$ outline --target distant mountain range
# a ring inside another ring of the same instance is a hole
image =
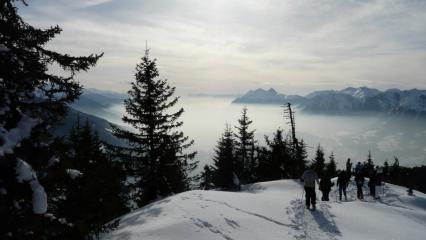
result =
[[[373,112],[390,113],[407,114],[426,115],[426,90],[411,89],[411,90],[390,89],[385,91],[381,91],[377,89],[365,87],[356,88],[350,87],[340,90],[335,90],[315,91],[305,96],[280,94],[273,89],[266,90],[262,89],[251,90],[244,95],[235,99],[232,103],[257,104],[283,104],[289,102],[296,105],[306,112],[327,113],[343,114],[363,112]]]
[[[63,137],[68,135],[71,129],[76,123],[79,117],[82,124],[87,120],[91,125],[93,130],[96,131],[100,139],[108,143],[119,146],[125,146],[125,143],[111,134],[111,123],[99,116],[105,116],[107,113],[107,108],[115,104],[121,104],[127,95],[113,92],[103,91],[95,89],[85,89],[79,99],[69,106],[69,110],[67,116],[62,121],[54,130],[54,134],[57,136]]]
[[[79,111],[72,108],[70,108],[67,115],[57,127],[55,128],[54,133],[56,136],[63,137],[68,136],[73,126],[77,123],[77,119],[80,118],[81,125],[88,121],[92,128],[98,135],[101,140],[113,145],[120,146],[125,146],[124,142],[113,135],[111,131],[111,123],[104,119],[88,114]]]
[[[89,114],[97,116],[103,116],[108,115],[107,108],[115,104],[122,104],[127,95],[119,93],[94,89],[85,89],[83,93],[78,100],[73,103],[70,107],[71,107],[81,112],[89,113]]]

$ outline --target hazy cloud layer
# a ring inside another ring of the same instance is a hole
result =
[[[169,79],[182,92],[240,92],[259,87],[274,87],[283,92],[303,94],[311,90],[365,85],[382,89],[394,87],[407,88],[426,88],[426,1],[394,0],[373,1],[361,0],[342,1],[312,0],[271,0],[267,1],[249,0],[220,0],[214,1],[186,0],[80,0],[76,1],[58,0],[29,0],[30,6],[21,8],[26,20],[38,26],[60,25],[64,31],[49,47],[58,50],[75,54],[87,54],[93,52],[106,52],[104,57],[95,69],[79,76],[85,86],[118,90],[126,90],[134,72],[134,67],[143,53],[147,39],[153,56],[157,58],[161,75]]]

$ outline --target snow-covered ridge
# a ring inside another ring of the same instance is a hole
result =
[[[302,187],[297,181],[289,180],[277,181],[253,184],[245,187],[242,192],[204,191],[190,191],[175,195],[149,205],[126,215],[119,219],[119,226],[111,232],[105,235],[102,239],[169,239],[180,240],[201,239],[205,240],[222,239],[228,240],[251,239],[271,240],[304,239],[423,239],[426,233],[426,195],[416,191],[414,196],[408,196],[404,188],[389,184],[377,189],[381,199],[376,201],[367,195],[366,201],[355,200],[356,192],[355,187],[351,184],[348,189],[348,201],[344,202],[337,201],[336,189],[331,192],[330,202],[318,202],[317,211],[312,212],[304,208]],[[317,198],[320,195],[317,189]]]

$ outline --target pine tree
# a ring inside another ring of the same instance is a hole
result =
[[[286,141],[283,136],[283,131],[279,128],[274,134],[272,141],[265,137],[265,140],[269,148],[269,153],[270,153],[269,157],[270,169],[270,175],[273,180],[284,179],[289,178],[289,174],[290,170],[288,163],[291,157],[290,154],[290,149]]]
[[[400,166],[398,157],[394,156],[394,162],[390,170],[390,177],[393,182],[399,182],[401,173],[400,173],[401,168]]]
[[[389,172],[390,172],[388,160],[385,160],[383,167],[383,173],[384,181],[387,181],[389,176]]]
[[[324,175],[325,167],[325,161],[323,148],[319,145],[318,146],[316,152],[315,158],[312,161],[311,165],[316,172],[320,178]]]
[[[234,136],[233,138],[233,133],[229,126],[226,126],[225,130],[218,142],[215,149],[215,154],[213,158],[214,165],[213,168],[213,184],[217,187],[222,188],[226,190],[234,190],[239,188],[238,184],[234,181],[234,177],[236,169],[237,169],[235,153],[236,150]]]
[[[369,151],[367,158],[367,160],[364,167],[365,172],[364,174],[368,176],[372,174],[373,174],[374,168],[374,164],[372,158],[371,151]]]
[[[249,130],[250,126],[252,122],[247,115],[247,109],[245,106],[242,111],[242,115],[238,122],[238,126],[234,127],[238,130],[234,135],[236,140],[236,158],[237,164],[236,174],[244,183],[251,182],[253,175],[253,168],[251,168],[255,165],[254,152],[254,143],[255,145],[254,136],[254,130]]]
[[[62,159],[56,168],[67,176],[60,181],[55,181],[55,188],[63,190],[55,196],[57,200],[55,205],[59,207],[58,217],[65,219],[69,224],[69,228],[65,231],[61,237],[79,239],[95,236],[105,230],[104,224],[114,219],[127,212],[126,201],[124,194],[124,184],[126,177],[119,162],[116,162],[109,159],[104,151],[104,147],[96,133],[94,133],[88,121],[82,127],[78,119],[75,127],[73,127],[66,143],[66,149],[60,157]],[[61,195],[67,197],[62,200]]]
[[[300,178],[301,174],[302,175],[306,168],[307,163],[308,153],[307,155],[306,145],[303,139],[297,144],[297,145],[294,158],[295,163],[295,167],[292,174],[291,178],[296,179]]]
[[[160,79],[155,59],[150,59],[148,49],[136,68],[135,81],[131,83],[131,89],[128,93],[130,97],[124,103],[127,114],[122,120],[133,127],[136,131],[129,131],[113,126],[113,133],[116,137],[126,140],[130,147],[129,151],[120,152],[123,159],[131,159],[136,181],[134,185],[137,205],[142,206],[162,196],[180,192],[189,189],[192,178],[188,175],[195,169],[197,164],[194,160],[195,152],[185,153],[184,151],[194,143],[178,129],[184,124],[179,119],[184,112],[183,107],[176,111],[171,110],[178,103],[179,97],[174,97],[175,88],[170,86],[166,80]]]
[[[332,178],[337,176],[337,168],[335,160],[334,154],[332,151],[329,157],[329,161],[330,160],[326,165],[326,172],[328,176]]]
[[[214,188],[213,179],[213,171],[210,166],[206,164],[203,169],[202,173],[200,175],[200,183],[199,188],[203,190],[208,190]]]
[[[268,149],[267,148],[262,146],[258,146],[256,149],[257,156],[256,157],[258,163],[255,169],[255,176],[257,181],[269,181],[274,180],[271,175],[270,172],[272,164],[271,163],[270,153]]]
[[[55,140],[50,133],[52,129],[66,113],[68,104],[73,102],[80,94],[82,88],[74,78],[79,71],[85,71],[96,64],[101,55],[91,55],[87,57],[75,57],[46,49],[46,44],[62,31],[58,26],[45,29],[40,29],[33,27],[22,20],[17,11],[17,6],[21,1],[5,0],[0,5],[0,174],[0,181],[6,194],[0,194],[0,215],[3,221],[0,227],[0,239],[12,238],[17,239],[54,236],[57,231],[52,231],[51,226],[59,223],[49,216],[54,215],[54,207],[47,204],[51,199],[47,189],[49,184],[46,180],[51,173],[52,159],[56,159],[53,147]],[[60,66],[64,70],[61,74],[55,74],[47,71],[52,64]]]

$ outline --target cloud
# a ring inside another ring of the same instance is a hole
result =
[[[92,52],[105,52],[105,56],[97,66],[103,71],[93,71],[81,77],[90,87],[106,86],[121,89],[128,88],[119,81],[131,80],[134,67],[142,53],[147,39],[154,57],[159,59],[160,73],[172,81],[183,91],[215,91],[242,92],[248,89],[273,85],[284,92],[302,94],[312,90],[327,88],[341,88],[350,85],[365,85],[381,88],[400,87],[407,88],[424,86],[426,55],[426,2],[398,0],[346,1],[310,0],[291,1],[273,0],[266,1],[246,0],[227,1],[169,0],[162,1],[148,0],[124,0],[54,1],[39,0],[30,3],[30,7],[22,9],[25,17],[30,23],[40,26],[59,24],[64,30],[60,37],[48,45],[54,49],[82,55]],[[101,74],[104,70],[115,74],[109,75]]]
[[[394,152],[401,149],[399,137],[398,137],[395,135],[391,135],[384,137],[382,140],[377,143],[377,148],[382,151],[385,152]]]

